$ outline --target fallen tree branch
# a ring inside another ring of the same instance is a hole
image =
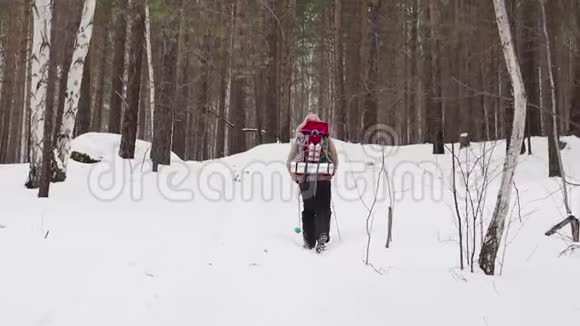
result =
[[[571,225],[572,238],[574,242],[580,242],[580,222],[575,216],[571,215],[559,223],[554,226],[544,234],[547,236],[551,236],[564,227],[568,224],[572,224]]]

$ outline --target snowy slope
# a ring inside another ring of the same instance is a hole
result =
[[[387,148],[387,162],[396,195],[392,248],[385,249],[386,214],[389,200],[386,189],[381,189],[373,220],[370,256],[374,269],[363,264],[367,240],[365,228],[368,212],[360,199],[370,206],[380,164],[378,147],[337,143],[342,157],[340,169],[333,186],[334,211],[330,250],[321,256],[301,248],[301,236],[292,232],[298,221],[298,191],[285,174],[284,164],[289,144],[263,145],[239,155],[208,162],[182,162],[175,158],[171,167],[163,167],[158,175],[151,174],[149,161],[143,159],[149,144],[139,141],[136,160],[123,162],[114,155],[119,140],[110,135],[91,134],[75,140],[74,149],[83,150],[105,159],[95,166],[71,162],[68,182],[52,186],[50,200],[36,199],[36,192],[23,189],[27,165],[0,165],[0,325],[322,325],[526,325],[571,324],[580,319],[580,301],[576,298],[580,283],[580,254],[558,256],[569,244],[564,236],[544,237],[543,232],[563,218],[564,211],[558,190],[559,181],[546,178],[546,139],[533,139],[534,156],[523,156],[516,177],[522,214],[512,213],[502,277],[493,277],[459,270],[456,223],[450,188],[451,157],[432,157],[429,145]],[[567,138],[568,146],[563,152],[569,175],[579,181],[580,139]],[[491,160],[496,176],[489,189],[486,217],[492,213],[505,145],[499,142]],[[484,144],[473,144],[473,154],[481,151]],[[572,192],[573,203],[580,204],[577,190]]]

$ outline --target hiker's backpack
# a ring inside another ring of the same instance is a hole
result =
[[[329,157],[330,153],[329,146],[329,133],[328,122],[308,120],[300,131],[301,135],[297,138],[300,154],[297,160],[291,163],[291,171],[297,175],[334,175],[334,166]]]

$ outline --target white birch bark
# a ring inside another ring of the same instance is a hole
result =
[[[555,89],[555,85],[552,62],[550,39],[548,33],[546,20],[545,1],[543,0],[539,0],[540,2],[542,21],[543,35],[545,39],[546,55],[548,73],[550,85],[551,107],[553,127],[552,128],[552,135],[548,135],[553,137],[556,148],[556,155],[560,171],[562,183],[563,200],[568,216],[572,215],[569,202],[567,189],[568,185],[567,182],[560,150],[559,148],[558,125],[557,102]]]
[[[52,17],[52,0],[35,0],[33,6],[33,41],[31,63],[31,73],[32,71],[30,90],[31,99],[30,104],[31,115],[30,128],[30,169],[28,179],[26,186],[30,188],[38,188],[40,180],[40,176],[42,164],[42,159],[44,135],[44,118],[46,106],[46,100],[48,80],[48,74],[50,51],[50,40]]]
[[[151,139],[153,139],[154,135],[154,123],[155,101],[155,90],[154,73],[152,53],[151,37],[150,20],[150,16],[149,5],[147,2],[145,5],[145,31],[146,51],[148,68],[149,90],[150,117]]]
[[[57,143],[58,159],[62,162],[63,172],[65,177],[71,148],[71,140],[73,135],[78,109],[85,59],[88,52],[93,29],[93,20],[96,2],[95,0],[85,0],[84,2],[80,25],[77,33],[71,65],[68,72],[65,100],[65,106],[61,124],[57,139]]]
[[[517,58],[508,16],[504,0],[494,0],[495,15],[502,46],[505,61],[510,77],[513,89],[514,101],[514,119],[510,145],[508,149],[504,164],[502,178],[497,200],[492,219],[487,232],[480,254],[479,264],[482,269],[487,275],[493,275],[495,270],[495,261],[504,230],[505,222],[509,207],[515,170],[517,165],[524,134],[527,100],[524,84],[519,63]]]

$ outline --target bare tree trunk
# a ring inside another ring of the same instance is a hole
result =
[[[31,56],[31,49],[32,39],[31,35],[32,9],[31,2],[30,0],[25,3],[27,13],[25,22],[26,26],[26,39],[25,64],[24,72],[25,74],[23,94],[23,100],[21,128],[21,132],[20,162],[28,162],[29,133],[29,125],[30,121],[29,117],[30,111],[30,80],[31,76],[30,72]]]
[[[232,94],[230,119],[236,127],[232,131],[230,135],[230,143],[231,145],[230,154],[235,154],[243,152],[246,146],[245,138],[245,134],[243,131],[243,126],[245,123],[245,108],[246,96],[244,89],[246,80],[241,77],[235,77],[232,86]]]
[[[345,36],[344,43],[346,58],[346,62],[344,67],[346,78],[345,77],[346,86],[345,90],[346,102],[346,136],[350,142],[359,142],[361,134],[361,111],[363,106],[362,101],[364,98],[363,85],[367,71],[365,62],[366,42],[368,35],[366,35],[366,25],[368,18],[368,7],[367,0],[360,0],[358,1],[341,1],[341,5],[342,9],[341,18],[344,28],[341,29]]]
[[[462,220],[460,210],[458,205],[458,201],[456,179],[456,164],[455,147],[455,143],[451,142],[451,147],[452,172],[453,177],[452,182],[452,186],[454,201],[454,205],[457,221],[457,225],[459,241],[459,251],[460,267],[462,271],[464,268],[463,237],[463,233]]]
[[[547,136],[548,144],[548,177],[561,177],[561,172],[558,161],[559,146],[558,141],[559,137],[554,138],[553,136],[556,132],[557,135],[561,134],[558,129],[554,130],[554,126],[558,127],[558,122],[557,124],[558,117],[552,115],[552,104],[553,98],[550,85],[548,69],[549,70],[553,69],[548,66],[548,56],[552,59],[552,54],[547,54],[547,46],[541,46],[538,55],[541,59],[539,63],[538,75],[539,95],[539,102],[541,106],[548,109],[541,113],[545,121],[545,132],[543,135]],[[540,28],[539,32],[543,33],[543,20],[540,20]],[[545,38],[542,36],[541,40],[543,44]],[[541,11],[539,11],[540,15],[541,18]]]
[[[254,77],[253,83],[254,85],[254,90],[255,100],[257,119],[257,141],[259,145],[264,143],[262,131],[264,122],[264,115],[263,111],[264,101],[264,72],[260,70]]]
[[[140,89],[139,94],[139,107],[137,129],[137,139],[146,140],[147,124],[147,116],[149,108],[148,82],[147,66],[147,62],[143,60],[142,64],[141,73],[139,84]],[[146,56],[146,47],[144,47],[145,51],[144,56]]]
[[[64,181],[66,176],[68,161],[70,154],[71,144],[78,111],[79,100],[81,95],[81,91],[85,61],[89,48],[92,35],[95,6],[95,0],[85,0],[84,2],[81,20],[76,37],[75,46],[71,63],[68,73],[66,91],[66,101],[56,145],[59,159],[62,163],[63,170],[58,173],[63,178],[55,181]],[[85,80],[88,84],[91,80]]]
[[[218,109],[217,126],[216,148],[216,152],[215,154],[217,158],[224,156],[225,142],[225,123],[222,118],[223,118],[225,114],[226,96],[226,90],[227,86],[226,73],[227,67],[226,69],[225,65],[221,68],[220,79],[220,100]]]
[[[319,36],[317,42],[317,53],[319,65],[317,68],[318,74],[318,91],[317,102],[319,114],[320,114],[322,119],[328,121],[330,120],[330,97],[331,99],[330,87],[331,81],[329,80],[332,75],[331,69],[332,63],[329,54],[331,48],[328,44],[328,31],[331,30],[329,19],[329,8],[324,8],[320,14],[321,16],[318,23],[317,28]],[[306,114],[305,110],[302,110],[299,114],[300,117]],[[303,26],[304,31],[307,28]],[[306,30],[302,33],[305,34]]]
[[[208,136],[208,117],[210,89],[209,82],[210,84],[210,64],[209,59],[211,56],[209,43],[212,38],[209,32],[203,36],[202,46],[202,54],[203,58],[200,59],[200,74],[198,84],[198,100],[197,102],[199,119],[200,121],[199,126],[199,130],[201,133],[199,151],[199,160],[202,161],[209,159],[208,144],[209,141]],[[186,95],[184,91],[184,99]]]
[[[336,138],[347,141],[346,112],[347,101],[346,100],[344,72],[344,60],[343,23],[342,18],[343,14],[343,0],[336,0],[335,3],[334,13],[335,25],[334,46],[335,52],[335,81],[336,95],[335,97],[337,102],[335,108],[335,126],[336,124],[335,132]]]
[[[575,55],[574,70],[572,78],[572,90],[569,112],[570,110],[570,121],[577,122],[573,124],[569,123],[569,129],[572,134],[580,138],[580,5],[576,5],[576,10],[573,11],[576,16],[576,26]]]
[[[83,1],[75,1],[70,3],[59,1],[54,1],[55,9],[60,17],[58,24],[56,20],[54,21],[53,28],[57,28],[54,41],[53,42],[56,46],[52,48],[51,60],[57,60],[56,65],[60,67],[61,71],[58,83],[58,94],[57,99],[54,103],[54,110],[55,118],[52,132],[53,144],[56,146],[61,128],[67,99],[67,87],[69,70],[73,63],[73,53],[76,48],[77,32],[83,12]],[[82,67],[79,76],[82,76]],[[93,25],[90,24],[91,30]],[[72,128],[74,129],[74,123]]]
[[[229,83],[229,62],[231,62],[231,47],[228,51],[224,50],[223,52],[222,63],[220,74],[220,99],[218,111],[217,124],[216,151],[215,155],[219,158],[225,156],[225,124],[224,120],[226,109],[226,105],[228,100],[228,96],[227,92]]]
[[[234,0],[231,6],[230,29],[228,38],[229,42],[229,50],[227,53],[227,64],[225,72],[226,73],[225,82],[225,86],[223,102],[223,112],[221,112],[222,108],[220,108],[220,122],[224,123],[229,116],[231,100],[231,92],[233,80],[233,59],[235,47],[235,39],[237,24],[236,26],[237,8],[236,3]],[[226,129],[224,124],[221,129],[218,125],[218,141],[223,136],[223,157],[230,153],[229,139],[230,139],[229,135],[232,129],[230,128]],[[275,114],[269,114],[268,118],[275,117]],[[274,109],[272,106],[270,109]]]
[[[247,83],[247,79],[242,73],[246,67],[245,62],[242,58],[248,54],[248,46],[244,42],[243,37],[237,37],[235,47],[238,51],[233,59],[233,67],[232,84],[230,96],[230,110],[228,113],[229,120],[232,121],[235,127],[230,130],[229,139],[230,146],[229,150],[229,154],[236,154],[246,150],[245,134],[243,130],[246,122],[246,93],[245,88]],[[281,55],[280,51],[284,51],[277,36],[276,39],[277,46],[276,64],[273,68],[274,72],[273,76],[277,83],[276,95],[280,96],[281,92],[280,82],[281,78],[280,73]],[[241,5],[242,1],[237,1],[238,17],[242,22],[247,16],[248,12],[247,8]],[[248,27],[243,24],[239,24],[236,34],[239,36],[245,35]],[[280,123],[280,111],[276,111],[275,113],[277,123]],[[279,98],[272,98],[275,102],[278,108],[280,108],[280,103]],[[276,133],[278,140],[281,133],[278,125]],[[276,27],[275,32],[280,31]]]
[[[491,121],[490,102],[487,96],[483,95],[481,101],[482,101],[485,127],[484,128],[485,141],[492,141],[491,134]],[[482,61],[479,67],[481,74],[480,79],[481,85],[485,85],[488,77],[488,73],[491,69],[491,65],[492,59],[488,58],[484,61]]]
[[[294,31],[294,27],[296,11],[296,0],[276,0],[281,9],[278,12],[282,13],[282,26],[280,26],[280,37],[278,37],[280,56],[280,60],[278,70],[278,74],[280,82],[280,95],[279,102],[281,116],[280,114],[279,140],[282,142],[288,142],[290,138],[291,111],[292,95],[293,67]]]
[[[538,85],[535,77],[540,63],[537,53],[542,51],[535,50],[540,46],[537,35],[540,31],[536,22],[539,12],[539,7],[537,1],[525,1],[518,7],[521,14],[520,23],[517,24],[518,28],[519,37],[517,41],[518,45],[518,55],[521,60],[522,75],[526,85],[526,91],[529,103],[538,103]],[[526,118],[526,128],[525,135],[528,140],[533,136],[538,136],[538,121],[537,117],[541,114],[539,110],[528,110]],[[531,152],[531,141],[528,141],[528,151]]]
[[[367,85],[365,101],[365,106],[363,118],[363,132],[365,136],[378,122],[378,107],[377,88],[379,75],[378,64],[380,37],[380,16],[382,12],[382,1],[378,1],[377,3],[370,3],[369,17],[370,25],[370,29],[369,36],[370,40],[369,49],[368,64]],[[361,139],[365,142],[369,141],[371,139]]]
[[[542,26],[546,50],[546,57],[548,73],[550,84],[549,83],[551,97],[552,125],[552,133],[549,137],[553,138],[553,144],[556,155],[556,158],[562,181],[562,191],[564,204],[568,215],[572,214],[569,201],[567,188],[568,186],[559,147],[558,124],[557,103],[554,78],[551,53],[551,47],[549,34],[548,34],[545,4],[545,0],[539,0],[541,8]]]
[[[127,32],[126,23],[128,3],[129,0],[117,0],[115,17],[114,22],[114,48],[112,74],[112,84],[110,98],[110,105],[108,129],[110,133],[120,133],[121,129],[121,120],[123,100],[123,90],[125,53]]]
[[[83,68],[79,101],[78,108],[78,116],[75,124],[74,135],[81,135],[89,131],[91,122],[91,104],[93,97],[91,90],[92,70],[93,61],[90,53],[94,52],[94,45],[90,45],[89,52],[85,58],[85,63]]]
[[[129,46],[127,68],[128,76],[127,74],[128,82],[126,96],[127,106],[124,113],[121,141],[119,152],[120,157],[126,159],[133,159],[135,154],[135,145],[137,133],[141,78],[143,51],[143,45],[145,34],[145,27],[144,23],[145,15],[145,0],[132,0],[130,4],[130,8],[128,17],[129,33],[127,40]]]
[[[24,94],[26,91],[24,87],[28,76],[26,68],[27,52],[27,42],[29,31],[29,18],[31,11],[31,6],[25,1],[20,1],[17,6],[18,10],[17,13],[18,31],[17,29],[18,41],[16,44],[15,61],[16,65],[13,95],[12,108],[13,114],[11,118],[10,129],[10,134],[8,138],[8,145],[7,161],[15,163],[21,162],[20,156],[21,150],[23,146],[21,134],[22,122],[27,114],[24,106],[25,100]]]
[[[97,90],[95,95],[95,99],[94,108],[92,113],[91,124],[91,131],[101,132],[103,127],[102,122],[103,118],[105,90],[105,81],[107,60],[105,54],[104,56],[105,50],[104,48],[101,52],[99,66],[99,74],[97,80]],[[104,43],[102,47],[105,47]]]
[[[277,16],[269,18],[268,22],[273,26],[269,32],[267,39],[268,51],[267,80],[266,105],[267,109],[266,122],[265,126],[266,132],[265,139],[267,143],[273,143],[279,141],[280,131],[280,114],[281,110],[280,105],[280,80],[279,69],[280,53],[282,50],[279,45],[279,29],[281,28]],[[268,3],[277,3],[271,1]],[[233,93],[233,84],[231,90]],[[272,16],[276,14],[273,12]],[[231,140],[233,138],[227,137]]]
[[[31,83],[31,111],[30,159],[30,169],[26,186],[28,188],[38,188],[40,184],[40,177],[42,162],[44,135],[44,117],[46,109],[46,102],[48,79],[48,69],[50,53],[51,28],[52,18],[52,8],[50,0],[35,0],[33,10],[34,30],[33,35],[31,67],[32,72]]]
[[[558,154],[560,150],[558,142],[559,137],[554,138],[553,134],[559,134],[558,130],[553,130],[555,125],[557,125],[557,122],[555,122],[556,118],[550,115],[546,119],[548,123],[547,124],[546,129],[548,133],[548,177],[560,177],[562,174],[559,164],[558,159]]]
[[[9,12],[10,15],[7,20],[8,23],[6,41],[6,56],[4,62],[5,70],[3,73],[4,85],[0,90],[0,96],[1,100],[0,105],[0,163],[4,163],[8,162],[7,157],[9,150],[9,135],[10,119],[13,111],[12,104],[17,82],[16,80],[17,60],[15,55],[17,47],[17,37],[16,30],[18,22],[15,12]],[[14,9],[9,11],[15,11]]]
[[[5,76],[4,77],[5,63],[5,51],[4,36],[2,28],[2,21],[0,21],[0,103],[2,103],[3,93],[2,95],[3,88],[3,84]]]
[[[150,156],[153,162],[153,169],[156,173],[158,164],[166,165],[170,165],[170,160],[172,132],[173,103],[176,93],[176,69],[177,49],[176,34],[165,32],[162,36],[161,46],[162,52],[160,67],[160,75],[158,96],[159,100],[156,107],[154,124],[155,128],[153,142]]]
[[[151,34],[151,27],[149,5],[147,2],[145,5],[145,39],[146,47],[148,79],[149,105],[151,126],[149,126],[152,134],[150,138],[154,138],[154,124],[155,102],[155,88],[154,69],[152,53]]]
[[[416,0],[412,2],[410,12],[411,16],[410,25],[409,55],[407,83],[408,88],[408,92],[407,96],[408,100],[408,108],[407,113],[408,117],[407,121],[408,129],[408,143],[413,144],[418,140],[417,133],[417,116],[418,98],[416,94],[419,90],[416,86],[416,80],[418,79],[416,75],[417,71],[418,43],[418,32],[417,23],[419,15],[418,1]]]
[[[112,14],[112,3],[97,1],[95,12],[92,50],[90,50],[92,64],[91,79],[93,80],[91,90],[94,94],[94,99],[91,104],[90,131],[102,132],[102,125],[105,97],[105,89],[106,79],[110,78],[108,74],[109,67],[108,58],[111,51],[112,43],[110,40],[110,22]]]
[[[50,184],[54,177],[53,172],[58,170],[53,168],[58,159],[56,149],[53,148],[54,144],[53,137],[56,124],[55,115],[57,114],[63,70],[61,65],[64,55],[64,47],[66,38],[58,36],[64,29],[65,24],[68,18],[64,14],[64,9],[57,7],[62,4],[56,3],[52,8],[51,40],[50,46],[51,50],[50,59],[48,63],[48,82],[46,96],[46,106],[44,118],[44,132],[41,173],[38,196],[46,199],[49,195]]]
[[[418,143],[422,143],[426,137],[425,133],[426,121],[425,116],[426,112],[425,103],[425,63],[425,52],[426,38],[428,38],[428,15],[423,11],[425,1],[417,0],[415,2],[417,13],[417,41],[418,45],[415,57],[415,63],[417,67],[417,75],[415,79],[415,94],[417,103],[415,113],[416,111],[417,122],[416,126],[417,132],[415,140]]]
[[[569,128],[571,133],[572,134],[580,138],[580,126],[577,122],[580,122],[580,53],[577,57],[575,64],[573,86],[573,91],[570,108],[570,120],[577,123],[571,124]],[[580,42],[579,40],[577,52],[580,50]]]
[[[493,275],[495,271],[495,261],[504,230],[505,222],[509,207],[515,170],[517,165],[524,133],[527,101],[525,88],[510,28],[510,24],[504,0],[494,0],[494,5],[498,29],[501,41],[506,65],[511,78],[514,95],[515,109],[511,139],[511,143],[508,150],[504,164],[502,178],[497,200],[492,219],[487,231],[484,243],[481,249],[479,259],[479,264],[482,270],[488,275]]]
[[[428,109],[427,118],[427,124],[429,132],[429,140],[433,145],[433,154],[445,154],[444,148],[443,119],[443,109],[441,83],[440,36],[439,27],[440,14],[437,9],[442,5],[439,1],[431,0],[429,7],[429,14],[431,26],[429,47],[427,62],[427,81],[429,84],[427,88],[428,94],[427,105]]]
[[[177,41],[177,59],[175,63],[176,64],[177,84],[177,93],[174,102],[175,103],[173,121],[172,151],[182,159],[186,159],[186,142],[187,134],[186,127],[188,119],[188,113],[186,109],[186,105],[182,90],[185,85],[186,76],[184,74],[184,63],[188,57],[187,53],[185,50],[187,47],[185,27],[185,15],[182,2],[179,12],[179,23]]]
[[[22,86],[24,82],[24,51],[25,44],[20,37],[26,33],[27,28],[23,22],[27,20],[26,16],[27,8],[23,1],[14,1],[5,4],[1,15],[6,19],[4,24],[1,20],[0,23],[0,43],[3,43],[4,48],[3,63],[4,68],[3,85],[0,90],[0,163],[14,163],[18,161],[18,149],[20,139],[19,134],[19,130],[21,123],[22,91]]]

